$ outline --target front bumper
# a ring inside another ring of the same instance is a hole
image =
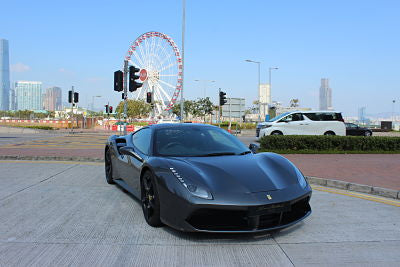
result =
[[[309,204],[311,196],[311,190],[308,185],[306,190],[302,190],[301,195],[298,190],[282,190],[279,195],[285,195],[286,191],[293,191],[289,198],[285,197],[278,197],[283,201],[276,201],[270,204],[267,199],[251,203],[247,201],[238,200],[236,205],[231,201],[227,203],[214,200],[205,200],[197,198],[192,198],[188,200],[184,196],[183,198],[175,193],[171,193],[167,188],[163,187],[159,188],[161,203],[161,220],[169,226],[178,230],[190,232],[208,232],[231,233],[243,233],[269,231],[288,227],[308,217],[311,213],[311,208]],[[258,194],[265,196],[266,192],[259,192]]]

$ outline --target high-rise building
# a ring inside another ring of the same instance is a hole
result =
[[[271,96],[270,85],[268,84],[260,84],[259,89],[259,95],[260,113],[260,114],[263,119],[268,113],[268,105],[272,104],[271,101]]]
[[[34,81],[19,81],[15,83],[15,90],[17,102],[17,110],[43,110],[43,101],[42,82]]]
[[[0,39],[0,110],[9,110],[9,101],[10,81],[9,60],[9,50],[8,41],[4,39]]]
[[[321,85],[319,95],[319,109],[322,110],[331,110],[333,109],[332,104],[332,90],[329,86],[329,79],[325,78],[322,78],[321,81]]]
[[[52,87],[46,89],[43,99],[43,103],[44,109],[50,111],[61,110],[62,108],[62,92],[61,88],[57,87]]]

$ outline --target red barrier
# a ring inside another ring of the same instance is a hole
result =
[[[118,125],[112,125],[112,131],[117,131],[118,129]]]
[[[128,132],[133,132],[134,130],[134,125],[127,125],[126,129],[127,129]]]

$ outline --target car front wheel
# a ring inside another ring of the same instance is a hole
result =
[[[113,184],[115,183],[113,177],[113,170],[111,157],[111,153],[108,148],[105,153],[105,172],[106,180],[108,184]]]
[[[372,136],[372,132],[368,131],[365,131],[364,134],[364,136],[369,137],[367,136]]]
[[[141,198],[142,208],[145,220],[149,225],[154,227],[158,227],[163,225],[160,219],[160,202],[157,190],[155,186],[155,182],[153,174],[149,171],[146,171],[142,177],[141,182]]]

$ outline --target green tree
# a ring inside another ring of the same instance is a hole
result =
[[[208,97],[204,98],[201,98],[196,101],[196,108],[198,112],[198,115],[204,118],[204,122],[206,116],[209,115],[213,114],[213,108],[214,108],[213,104]]]
[[[194,101],[189,100],[185,100],[184,103],[184,113],[187,118],[189,115],[193,115],[194,106]],[[180,116],[180,102],[176,102],[173,107],[172,110],[173,114]]]
[[[127,116],[130,118],[140,117],[149,116],[149,115],[152,110],[151,105],[142,100],[128,100],[127,103]],[[116,113],[122,114],[124,110],[124,101],[121,101],[118,105],[116,109]]]

